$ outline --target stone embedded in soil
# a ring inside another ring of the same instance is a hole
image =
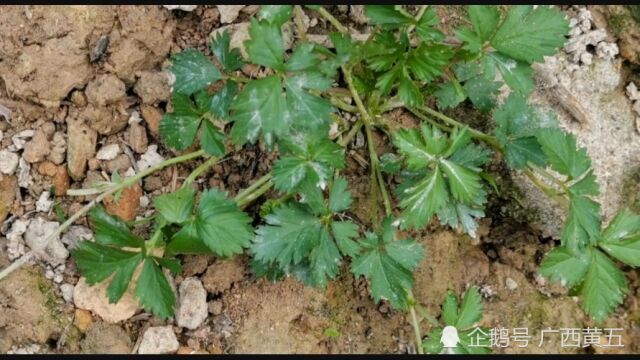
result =
[[[16,192],[18,187],[16,176],[0,175],[0,222],[3,222],[7,217],[14,201]]]
[[[220,22],[224,24],[230,23],[236,20],[238,16],[240,11],[244,8],[244,5],[217,5],[220,15]]]
[[[90,325],[84,338],[80,343],[80,348],[82,349],[82,353],[91,354],[130,354],[133,346],[131,339],[127,333],[119,325],[97,322]]]
[[[237,259],[225,260],[219,259],[211,265],[208,268],[202,279],[205,289],[210,293],[214,294],[222,292],[230,288],[233,283],[241,281],[244,277],[245,267],[241,260]]]
[[[98,76],[88,84],[85,90],[85,94],[88,102],[97,107],[102,107],[114,104],[118,102],[126,97],[126,85],[118,77],[112,74],[104,74]]]
[[[49,191],[47,190],[46,190],[42,192],[40,196],[36,202],[36,211],[41,212],[48,213],[51,208],[53,204],[54,201],[50,199],[51,196]]]
[[[117,216],[126,221],[130,221],[134,220],[140,205],[140,198],[143,194],[142,189],[139,184],[136,184],[123,190],[118,201],[114,201],[113,196],[107,197],[104,201],[105,209],[109,214]]]
[[[175,353],[178,349],[180,345],[174,332],[171,326],[157,326],[148,328],[143,335],[138,351],[139,354],[166,354]]]
[[[19,156],[12,152],[5,150],[0,150],[0,173],[7,175],[13,175],[18,167],[19,160]]]
[[[139,154],[146,152],[148,145],[148,140],[146,130],[143,126],[138,123],[134,123],[129,126],[127,133],[128,144],[132,147],[133,151]]]
[[[43,161],[50,152],[50,144],[46,134],[42,130],[36,131],[32,139],[27,143],[25,145],[23,157],[27,162],[31,163],[35,163]]]
[[[206,319],[208,314],[207,303],[207,293],[204,288],[201,281],[198,278],[190,277],[183,280],[179,287],[179,304],[176,313],[176,321],[178,326],[184,327],[193,330],[199,327]]]
[[[111,144],[103,146],[102,146],[98,151],[96,155],[96,159],[101,160],[111,160],[115,159],[117,155],[121,153],[120,146],[117,144]]]
[[[73,302],[74,285],[66,283],[60,285],[60,289],[62,296],[65,301],[69,303]]]
[[[84,120],[92,129],[103,135],[112,135],[118,133],[126,127],[129,116],[124,103],[118,103],[120,104],[102,107],[90,105],[85,108],[81,114],[80,118]]]
[[[141,171],[159,164],[163,162],[164,158],[157,152],[158,146],[154,144],[147,147],[147,151],[141,155],[140,159],[137,163],[138,170]]]
[[[138,301],[135,297],[130,289],[126,291],[120,300],[114,304],[109,303],[107,295],[107,288],[110,283],[105,281],[91,286],[87,283],[85,278],[81,277],[75,287],[74,292],[74,303],[77,308],[83,309],[91,311],[101,318],[106,322],[115,323],[129,319],[135,314],[139,307]]]
[[[48,221],[40,217],[36,217],[35,219],[32,219],[24,235],[25,242],[32,250],[41,255],[42,255],[44,260],[53,266],[57,266],[64,263],[69,255],[68,251],[62,243],[59,236],[54,236],[47,244],[47,241],[57,230],[60,224],[57,222]]]
[[[82,180],[85,176],[85,172],[87,161],[95,156],[95,151],[97,139],[97,132],[81,121],[75,120],[67,120],[68,147],[67,148],[67,159],[69,174],[75,181]]]
[[[55,196],[64,196],[69,188],[70,184],[70,179],[66,168],[63,164],[56,167],[56,171],[52,179],[52,184],[55,188]]]
[[[133,89],[136,94],[141,98],[144,104],[155,104],[169,100],[171,93],[171,89],[169,82],[168,74],[162,71],[158,72],[144,71],[139,74],[139,78],[136,83]]]
[[[51,150],[47,157],[50,161],[57,165],[59,165],[63,163],[65,159],[66,145],[66,140],[63,132],[57,131],[53,136],[51,142]]]
[[[140,108],[141,114],[149,130],[153,136],[157,138],[159,135],[159,128],[163,115],[162,110],[156,108],[152,106],[146,105],[141,105]]]

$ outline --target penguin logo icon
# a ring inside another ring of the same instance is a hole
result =
[[[442,332],[441,340],[440,341],[443,347],[443,353],[453,353],[453,348],[457,347],[460,340],[457,329],[453,326],[446,326]]]

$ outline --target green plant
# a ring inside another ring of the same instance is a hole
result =
[[[449,289],[442,305],[441,321],[444,325],[437,323],[435,327],[427,334],[427,338],[422,343],[425,352],[433,354],[445,352],[459,354],[485,354],[491,352],[489,339],[490,330],[482,327],[473,327],[482,319],[483,306],[481,298],[477,288],[471,287],[465,291],[460,304],[458,299],[454,292]],[[443,348],[442,337],[443,339],[443,330],[447,327],[454,327],[458,340],[456,346],[448,349]]]
[[[513,6],[502,14],[496,6],[469,6],[469,26],[455,30],[456,41],[444,37],[435,9],[421,5],[415,15],[396,5],[368,5],[365,12],[376,27],[366,41],[353,40],[347,29],[322,6],[309,6],[339,31],[329,34],[332,48],[309,42],[301,25],[301,6],[273,5],[263,7],[251,21],[245,59],[237,49],[231,49],[227,31],[211,40],[215,62],[192,48],[172,56],[170,70],[175,77],[171,107],[159,128],[166,145],[178,151],[201,147],[126,179],[116,178],[93,189],[68,192],[72,195],[98,194],[97,198],[61,226],[62,231],[104,198],[138,182],[142,177],[167,166],[201,157],[209,157],[190,174],[179,190],[153,200],[157,211],[152,234],[146,241],[131,232],[129,225],[97,208],[90,214],[96,230],[95,242],[83,241],[73,255],[90,284],[110,279],[109,300],[115,303],[137,275],[136,293],[145,309],[163,318],[172,316],[175,299],[162,267],[176,273],[180,270],[178,255],[196,253],[227,257],[249,250],[254,271],[275,280],[289,273],[310,285],[323,286],[338,275],[342,261],[350,259],[352,274],[367,278],[374,301],[387,300],[394,308],[410,311],[419,353],[423,351],[418,302],[412,295],[413,271],[426,256],[419,242],[399,238],[397,230],[423,229],[436,217],[441,223],[475,236],[478,218],[484,217],[484,207],[495,184],[485,165],[502,157],[510,168],[524,172],[545,193],[570,209],[560,246],[549,253],[540,270],[544,275],[578,288],[585,312],[600,321],[622,303],[627,281],[606,253],[629,265],[639,266],[640,228],[638,217],[624,210],[604,232],[600,231],[599,205],[593,198],[599,191],[586,151],[577,147],[575,138],[559,129],[552,114],[528,105],[527,98],[533,88],[531,64],[555,53],[563,44],[569,27],[561,11],[545,6]],[[214,188],[199,194],[193,182],[232,150],[258,142],[280,154],[271,171],[232,198]],[[364,130],[369,154],[371,208],[369,219],[355,219],[347,213],[352,202],[347,180],[339,174],[345,165],[345,148],[360,130]],[[496,120],[490,135],[437,111],[455,107],[466,101]],[[477,292],[468,292],[454,321],[455,295],[447,295],[443,320],[466,330],[466,312],[479,313]],[[266,201],[259,214],[265,221],[253,231],[250,217],[241,209],[273,189],[282,196]],[[424,122],[416,129],[401,129],[387,114],[396,108],[406,109]],[[281,26],[293,16],[298,38],[292,51],[285,51]],[[379,157],[373,132],[387,134],[397,151]],[[247,62],[264,68],[260,77],[246,77],[239,71]],[[388,177],[392,173],[402,180],[395,193],[400,211],[396,214]],[[511,88],[511,95],[500,105],[497,94],[503,84]],[[358,118],[352,124],[341,119],[340,113],[353,113]],[[0,277],[27,261],[27,257],[3,272]],[[361,237],[360,228],[371,229]],[[337,138],[329,138],[330,127]],[[423,310],[420,317],[430,319]]]

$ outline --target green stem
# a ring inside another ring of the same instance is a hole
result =
[[[421,19],[425,13],[428,7],[428,5],[421,5],[421,7],[416,16],[415,15],[415,19],[416,23],[420,22]],[[414,24],[412,24],[408,27],[407,32],[408,34],[412,32],[416,25]]]
[[[427,116],[419,112],[412,108],[406,108],[414,115],[422,120],[427,122],[436,127],[440,129],[448,132],[452,132],[454,130],[453,129],[445,125],[439,123]]]
[[[263,195],[273,187],[273,182],[269,179],[268,181],[254,191],[240,199],[235,198],[237,205],[240,209],[243,209],[256,199]]]
[[[225,74],[227,75],[223,75],[223,79],[227,80],[231,80],[242,83],[247,83],[251,81],[253,79],[247,78],[249,77],[235,75],[229,74]]]
[[[318,11],[320,14],[322,16],[328,21],[340,32],[344,34],[348,33],[348,29],[341,24],[338,20],[323,7],[320,7]]]
[[[162,238],[163,233],[162,232],[163,227],[167,224],[165,220],[160,220],[156,226],[156,228],[153,233],[149,240],[145,242],[144,247],[146,251],[146,256],[152,255],[153,248],[154,249],[155,249]]]
[[[211,167],[217,163],[220,159],[216,157],[210,157],[209,159],[204,162],[191,172],[191,173],[185,180],[182,186],[183,187],[187,187],[191,185],[195,180],[200,175],[205,172]]]
[[[204,151],[200,150],[195,152],[190,153],[166,160],[155,166],[149,168],[131,177],[125,179],[121,182],[114,184],[99,195],[76,212],[45,239],[42,243],[41,247],[30,251],[17,260],[0,272],[0,280],[1,280],[34,258],[35,255],[41,253],[43,249],[47,247],[52,240],[60,235],[70,226],[92,209],[96,205],[109,196],[120,190],[124,189],[133,185],[143,178],[155,172],[163,169],[168,166],[187,161],[205,155]]]
[[[330,96],[329,99],[332,105],[333,105],[344,111],[350,112],[351,113],[355,113],[358,111],[357,108],[352,105],[348,104],[342,100],[334,96]]]
[[[239,192],[234,199],[237,202],[248,196],[263,185],[271,180],[272,176],[271,172],[263,176],[256,181],[251,185],[245,189]]]

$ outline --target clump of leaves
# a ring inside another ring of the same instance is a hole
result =
[[[172,56],[169,70],[174,76],[172,102],[159,127],[163,141],[175,150],[197,149],[210,158],[194,171],[179,190],[153,199],[157,214],[151,237],[146,241],[132,233],[125,223],[98,208],[92,215],[96,231],[95,242],[83,242],[73,255],[90,284],[109,280],[109,299],[116,302],[136,277],[136,294],[146,309],[163,318],[171,316],[176,299],[161,268],[178,272],[180,254],[208,254],[227,258],[248,251],[254,273],[276,280],[290,274],[310,285],[322,287],[337,277],[345,261],[354,275],[366,278],[374,301],[388,301],[395,309],[412,310],[419,299],[412,299],[413,271],[426,256],[419,241],[399,238],[399,229],[422,230],[436,218],[440,223],[475,237],[489,195],[496,186],[486,164],[503,159],[512,170],[525,172],[547,195],[568,205],[569,214],[562,236],[562,245],[548,254],[540,272],[575,288],[587,313],[601,321],[621,303],[627,288],[624,276],[608,256],[637,267],[640,232],[639,217],[625,210],[601,231],[597,184],[587,152],[577,146],[575,137],[561,130],[551,113],[529,105],[527,99],[533,88],[531,64],[555,53],[563,45],[569,26],[561,11],[547,6],[512,6],[502,13],[497,6],[469,6],[469,26],[455,30],[456,42],[444,37],[435,9],[422,5],[415,14],[395,5],[372,5],[365,8],[375,32],[364,42],[353,38],[321,5],[306,6],[317,16],[323,16],[340,31],[328,35],[330,46],[310,42],[300,27],[290,51],[284,44],[283,25],[303,12],[302,6],[266,5],[250,20],[248,40],[243,44],[247,56],[232,46],[227,30],[210,39],[213,59],[191,48]],[[193,179],[231,152],[257,142],[277,157],[270,172],[231,198],[218,189],[210,189],[198,194]],[[366,137],[372,201],[369,218],[359,218],[350,212],[352,197],[344,171],[348,145],[362,127]],[[469,290],[458,307],[454,294],[447,295],[442,321],[465,334],[481,314],[477,291]],[[483,133],[440,112],[467,103],[493,119],[492,134]],[[406,109],[424,122],[408,130],[388,119],[389,110]],[[373,133],[386,133],[394,147],[379,159]],[[271,191],[277,196],[264,201],[259,214],[248,215],[241,209]],[[262,69],[250,77],[239,71],[247,63]],[[497,95],[504,85],[512,93],[500,104]],[[397,187],[384,176],[393,173],[401,181]],[[355,123],[341,119],[343,113],[354,113]],[[381,202],[384,206],[385,218],[378,217]],[[401,212],[396,219],[393,199]],[[424,349],[438,348],[427,341]],[[458,351],[473,351],[461,345]]]
[[[476,287],[471,287],[463,294],[461,303],[456,295],[453,291],[449,290],[446,295],[442,307],[440,321],[444,326],[435,327],[427,336],[422,345],[426,353],[434,354],[443,353],[466,354],[484,354],[491,353],[489,333],[489,329],[484,327],[477,327],[476,324],[482,319],[483,307],[482,299]],[[442,338],[444,327],[453,327],[458,338],[457,346],[450,348],[443,348]]]

